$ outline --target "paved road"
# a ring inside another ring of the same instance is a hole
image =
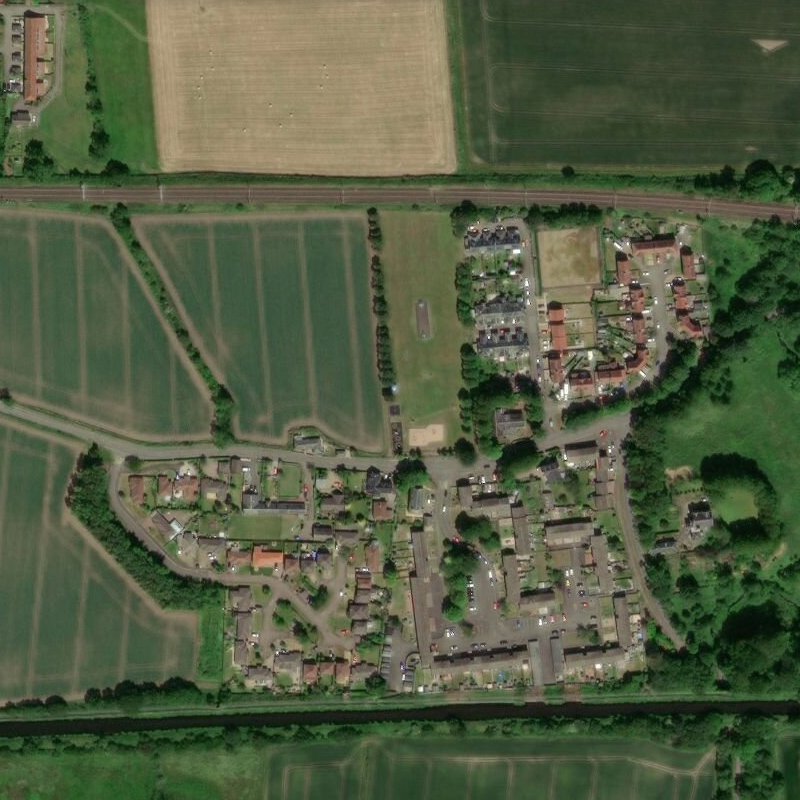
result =
[[[129,186],[49,185],[18,186],[0,184],[0,201],[76,203],[177,204],[316,204],[333,205],[410,204],[453,206],[468,198],[479,206],[514,206],[582,202],[599,206],[662,213],[682,212],[692,215],[711,215],[741,219],[765,218],[776,215],[785,221],[798,220],[798,206],[692,197],[677,193],[644,193],[589,189],[551,190],[444,185],[382,186],[265,184],[230,184]]]

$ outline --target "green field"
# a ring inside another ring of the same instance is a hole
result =
[[[375,365],[374,324],[371,307],[364,217],[358,214],[317,216],[196,217],[140,217],[135,223],[141,239],[154,259],[177,302],[191,334],[219,379],[230,389],[237,404],[237,429],[245,437],[284,442],[289,428],[311,423],[343,443],[369,450],[383,449],[382,407]]]
[[[82,696],[87,688],[113,686],[123,679],[161,681],[174,676],[190,678],[195,674],[197,619],[194,614],[168,614],[161,611],[129,579],[88,534],[82,532],[64,507],[64,498],[69,476],[75,465],[76,452],[63,445],[0,423],[0,582],[4,607],[10,611],[0,616],[0,697]]]
[[[284,746],[241,745],[230,751],[219,748],[158,749],[148,756],[141,752],[62,755],[0,756],[0,792],[16,788],[22,797],[66,800],[107,797],[126,763],[137,782],[126,781],[113,794],[121,800],[135,800],[159,796],[176,800],[296,800],[327,800],[332,797],[401,800],[411,796],[426,800],[487,800],[504,797],[582,800],[710,800],[714,792],[713,759],[703,759],[703,754],[678,751],[643,741],[606,740],[398,739],[353,739],[343,743],[295,744]]]
[[[108,224],[85,216],[5,213],[0,217],[0,277],[4,288],[0,296],[0,312],[6,328],[0,347],[0,386],[8,387],[15,398],[145,439],[179,439],[208,436],[211,411],[203,385],[166,324],[162,322],[142,280]]]
[[[800,161],[800,111],[793,101],[800,79],[800,23],[793,0],[775,0],[755,5],[745,0],[673,0],[667,9],[657,0],[635,3],[562,0],[556,3],[532,3],[527,0],[451,0],[451,23],[457,44],[463,96],[456,99],[466,107],[467,166],[517,166],[526,165],[713,167],[728,163],[737,167],[761,157],[783,164]],[[776,40],[787,44],[767,55],[753,40]]]
[[[448,215],[436,212],[381,211],[381,225],[384,237],[382,256],[386,280],[386,294],[399,390],[397,397],[406,425],[423,426],[438,423],[446,424],[448,442],[452,443],[460,435],[457,394],[463,383],[460,372],[459,347],[469,337],[456,315],[455,266],[464,255],[460,240],[453,236]],[[431,319],[431,338],[422,341],[417,332],[415,305],[420,298],[428,301]]]
[[[785,800],[795,800],[800,794],[800,740],[796,737],[787,737],[779,741],[779,767],[785,778]]]
[[[100,97],[103,105],[103,121],[110,138],[109,157],[122,161],[136,172],[156,171],[158,166],[147,32],[145,0],[93,0],[84,3],[90,11],[92,47]]]
[[[300,531],[299,527],[300,521],[297,516],[263,515],[246,516],[238,513],[232,517],[227,530],[228,537],[242,540],[265,541],[271,541],[285,539],[293,539]]]

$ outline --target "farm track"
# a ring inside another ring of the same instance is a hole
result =
[[[658,213],[672,213],[679,211],[689,214],[748,220],[776,216],[786,223],[798,220],[798,206],[778,203],[744,202],[692,196],[678,193],[643,193],[607,190],[546,190],[468,186],[335,186],[247,184],[238,185],[223,184],[101,187],[78,185],[0,187],[0,202],[25,203],[65,203],[89,206],[104,203],[146,204],[151,206],[183,204],[258,205],[276,204],[283,205],[302,204],[346,206],[393,205],[408,206],[414,204],[452,207],[466,199],[483,206],[519,206],[537,204],[587,203],[605,208],[628,209]]]

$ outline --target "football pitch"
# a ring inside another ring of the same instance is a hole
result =
[[[69,445],[0,421],[0,596],[7,612],[0,616],[0,697],[11,699],[48,696],[81,697],[87,688],[113,686],[124,679],[161,682],[175,675],[190,678],[195,674],[197,629],[197,616],[190,613],[165,613],[152,602],[65,509],[64,499],[70,474],[78,453]]]
[[[13,398],[141,439],[170,440],[207,437],[212,413],[206,390],[171,331],[161,319],[147,288],[107,221],[79,215],[19,213],[0,214],[0,279],[4,288],[0,295],[0,315],[4,322],[4,335],[0,343],[0,386],[8,388]]]
[[[330,797],[380,797],[386,800],[402,800],[411,793],[420,800],[457,800],[523,796],[556,800],[569,797],[573,800],[647,800],[668,797],[677,800],[705,800],[712,796],[714,783],[712,754],[681,752],[650,743],[615,740],[583,740],[561,741],[471,739],[424,741],[367,740],[351,745],[316,744],[290,748],[272,757],[268,777],[268,796],[277,800],[324,800]]]
[[[209,216],[139,217],[135,226],[177,303],[188,330],[220,380],[229,388],[236,402],[238,433],[250,439],[284,442],[291,427],[312,424],[342,443],[373,451],[382,449],[383,433],[381,400],[375,365],[374,322],[371,309],[365,218],[360,214],[256,215],[238,218]]]
[[[673,0],[669,3],[647,0],[632,5],[623,1],[561,0],[556,3],[532,3],[527,0],[452,0],[450,18],[459,47],[456,58],[466,115],[467,160],[474,166],[545,166],[718,168],[725,162],[737,167],[761,157],[782,164],[800,160],[800,109],[794,99],[800,86],[800,22],[794,0],[777,0],[756,4],[740,0]]]

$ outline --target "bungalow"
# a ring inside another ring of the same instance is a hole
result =
[[[368,620],[370,617],[369,605],[365,603],[356,603],[354,602],[349,604],[347,611],[347,617],[352,620]]]
[[[334,538],[337,545],[343,547],[353,548],[357,546],[361,538],[360,532],[356,529],[336,529],[334,532]]]
[[[374,665],[365,663],[361,663],[351,668],[350,679],[352,683],[363,683],[377,673],[379,669]]]
[[[319,670],[317,664],[314,662],[303,662],[302,671],[302,680],[304,685],[313,686],[317,684],[319,680]]]
[[[689,337],[695,339],[703,338],[704,335],[702,325],[696,320],[691,317],[689,312],[685,310],[677,311],[677,319],[683,331],[688,334]]]
[[[288,577],[296,577],[300,575],[301,571],[301,566],[300,559],[297,555],[291,554],[284,555],[283,566],[284,574]]]
[[[235,623],[236,627],[235,640],[247,643],[252,640],[252,625],[253,619],[249,609],[248,611],[240,612],[235,614]]]
[[[252,549],[251,565],[254,570],[271,569],[276,572],[280,572],[283,568],[284,564],[284,553],[280,550],[275,550],[262,545],[257,545]]]
[[[228,484],[222,481],[204,477],[200,483],[200,493],[204,499],[214,501],[225,501],[228,494]]]
[[[242,549],[238,548],[232,548],[227,551],[227,566],[231,571],[235,572],[251,566],[251,551],[249,550]]]
[[[334,661],[322,661],[318,663],[318,674],[320,681],[326,680],[327,679],[331,681],[335,680],[336,664]]]
[[[365,550],[366,565],[372,574],[377,574],[383,571],[383,553],[381,545],[378,541],[373,541]]]
[[[253,595],[250,587],[242,586],[230,590],[229,595],[229,603],[232,609],[241,612],[249,612],[253,607]]]
[[[394,491],[394,483],[391,475],[383,472],[374,467],[369,467],[366,472],[365,485],[364,491],[368,496],[372,497]]]
[[[200,481],[196,476],[186,475],[177,477],[173,484],[173,498],[186,504],[193,505],[198,501],[200,493]]]
[[[145,504],[146,496],[145,481],[145,477],[141,475],[130,475],[128,481],[131,500],[134,504],[141,506]]]
[[[268,667],[261,666],[257,667],[245,667],[244,674],[245,685],[251,688],[261,687],[264,688],[272,688],[274,684],[274,676],[272,671]]]
[[[234,644],[233,659],[234,666],[246,669],[249,661],[249,649],[247,643],[243,641],[236,641]]]
[[[324,451],[324,442],[321,436],[317,435],[311,435],[295,434],[293,438],[293,448],[298,451],[308,454],[322,454]]]
[[[170,521],[160,512],[157,511],[152,514],[151,519],[157,531],[167,538],[171,538],[174,533]]]
[[[416,518],[421,518],[424,516],[425,504],[425,491],[420,487],[414,487],[409,490],[407,512],[409,517]]]
[[[209,562],[221,565],[227,564],[227,540],[219,537],[197,537],[198,557],[201,553],[205,553]]]
[[[351,668],[350,662],[346,661],[337,661],[335,664],[335,679],[337,684],[341,686],[346,686],[350,684]]]
[[[338,518],[345,514],[346,507],[345,496],[341,493],[335,493],[332,495],[323,497],[320,502],[319,510],[321,515]]]
[[[286,652],[275,655],[273,662],[273,673],[278,677],[284,676],[289,678],[293,686],[299,686],[301,682],[303,671],[303,661],[301,652]]]
[[[334,529],[331,524],[315,522],[312,526],[311,535],[312,540],[317,541],[327,541],[334,538]]]
[[[166,504],[172,501],[173,493],[173,480],[166,475],[158,475],[157,496],[157,500],[159,504]]]

